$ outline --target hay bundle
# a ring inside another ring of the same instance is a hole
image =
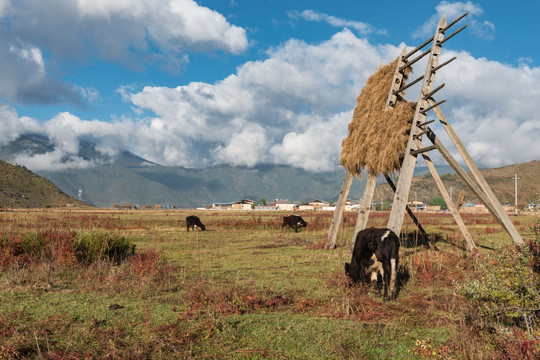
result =
[[[353,118],[348,128],[349,133],[342,143],[342,150],[340,160],[340,164],[353,173],[359,173],[363,168],[374,174],[388,174],[399,169],[406,147],[414,113],[413,102],[399,101],[394,108],[384,110],[397,62],[397,59],[390,64],[380,67],[368,80],[366,85],[357,98],[357,105],[354,111]]]

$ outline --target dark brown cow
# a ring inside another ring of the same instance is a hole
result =
[[[295,215],[290,215],[288,216],[284,216],[283,219],[282,229],[285,227],[289,227],[295,230],[295,232],[298,232],[298,228],[307,226],[307,222],[304,221],[301,216]]]
[[[205,225],[203,224],[202,223],[198,217],[194,215],[189,215],[191,216],[186,217],[186,223],[188,233],[190,228],[191,227],[194,232],[195,228],[196,227],[202,228],[200,229],[203,231],[205,231]]]

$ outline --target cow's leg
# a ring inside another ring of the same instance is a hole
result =
[[[378,290],[377,284],[378,278],[378,272],[377,270],[373,270],[371,273],[370,280],[371,286],[374,292]]]
[[[378,275],[380,272],[384,280],[384,270],[381,263],[378,260],[375,254],[373,254],[370,259],[372,263],[368,271],[371,272],[371,286],[373,290],[378,292]]]
[[[383,273],[384,293],[384,300],[388,300],[388,287],[391,277],[391,267],[388,261],[384,261],[383,263],[384,275]]]
[[[393,258],[391,259],[390,260],[391,269],[390,284],[390,296],[392,300],[395,299],[396,293],[397,272],[397,260]]]

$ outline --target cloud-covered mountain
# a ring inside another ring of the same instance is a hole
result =
[[[344,175],[343,170],[324,172],[312,172],[284,165],[259,165],[252,167],[221,165],[200,169],[190,169],[182,167],[164,166],[150,162],[127,151],[121,151],[111,156],[102,153],[96,150],[96,144],[81,141],[74,155],[89,166],[77,168],[38,169],[36,172],[50,180],[66,193],[90,204],[102,207],[109,207],[113,204],[128,203],[139,205],[156,204],[186,208],[198,207],[215,202],[230,202],[246,198],[258,201],[262,198],[269,200],[277,198],[287,198],[291,200],[306,201],[316,199],[336,200],[340,190]],[[19,159],[21,152],[34,159],[54,152],[54,142],[40,135],[23,136],[0,149],[0,158],[7,160]],[[362,184],[357,181],[351,190],[351,198],[359,198],[361,194]],[[57,160],[69,162],[73,159],[66,157]]]

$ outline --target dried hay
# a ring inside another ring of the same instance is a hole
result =
[[[354,111],[353,118],[348,128],[349,132],[348,136],[343,140],[340,164],[353,173],[359,173],[363,168],[374,174],[388,174],[399,169],[405,152],[414,112],[413,103],[399,100],[394,108],[384,110],[397,64],[397,60],[385,66],[381,66],[368,80],[366,85],[357,98],[357,105]]]

